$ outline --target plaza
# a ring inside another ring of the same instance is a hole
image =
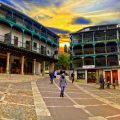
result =
[[[68,79],[64,98],[59,97],[60,90],[59,89],[59,83],[58,79],[55,79],[54,84],[50,84],[49,76],[45,76],[40,78],[35,78],[32,80],[28,80],[24,81],[24,80],[15,81],[11,80],[5,81],[0,80],[0,119],[3,120],[75,120],[119,120],[120,118],[120,95],[119,97],[120,89],[119,89],[114,90],[113,88],[109,89],[100,90],[97,85],[93,84],[84,84],[76,83],[72,84]]]

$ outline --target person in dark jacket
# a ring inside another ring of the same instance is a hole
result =
[[[103,89],[104,89],[104,80],[103,75],[100,75],[100,79],[99,77],[100,83],[100,88]]]
[[[71,74],[72,84],[74,81],[74,75],[75,77],[74,73]]]
[[[116,86],[116,81],[114,77],[113,79],[113,86],[114,90]]]
[[[51,84],[53,84],[54,76],[54,72],[51,72],[50,74],[50,78]]]

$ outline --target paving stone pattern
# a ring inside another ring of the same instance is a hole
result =
[[[112,88],[110,92],[108,95],[108,90],[101,90],[97,88],[95,84],[94,85],[88,84],[77,84],[77,87],[75,82],[73,85],[71,82],[67,82],[67,86],[65,90],[65,94],[64,98],[59,97],[60,92],[59,87],[59,80],[56,79],[54,84],[50,84],[48,80],[40,81],[37,82],[38,87],[41,94],[54,120],[120,120],[120,107],[118,108],[115,107],[110,105],[113,98],[113,102],[115,102],[114,99],[115,99],[114,96],[116,95],[118,99],[117,98],[117,102],[120,96],[119,94],[120,92],[120,90],[115,90],[115,92]],[[110,100],[107,104],[106,102],[101,100],[100,98],[103,98],[107,100],[110,99]],[[95,96],[99,96],[99,98],[97,97]],[[90,95],[93,94],[95,95]]]
[[[34,103],[33,95],[32,93],[31,82],[11,83],[7,83],[9,82],[5,83],[5,81],[3,84],[1,81],[0,86],[0,120],[11,120],[9,119],[14,120],[37,120],[37,119]]]
[[[45,77],[40,80],[30,81],[13,82],[0,82],[0,120],[120,120],[120,92],[119,88],[114,90],[113,88],[109,89],[105,88],[104,90],[100,90],[96,84],[78,84],[76,83],[72,84],[72,83],[68,81],[67,84],[64,97],[60,97],[59,80],[57,79],[56,78],[54,84],[50,84],[49,77]]]

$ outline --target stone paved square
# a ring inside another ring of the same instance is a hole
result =
[[[1,104],[0,111],[1,117],[8,119],[23,120],[37,120],[36,116],[35,109],[36,108],[28,106],[26,107],[27,106],[22,106],[15,104],[5,104],[7,105]]]
[[[104,104],[104,103],[98,100],[94,99],[79,99],[81,100],[77,99],[74,99],[78,104],[83,105],[97,105]]]
[[[29,82],[23,82],[25,83],[19,82],[21,83],[13,83],[11,87],[13,89],[28,89],[32,90],[31,85],[31,83]]]
[[[85,93],[68,93],[69,96],[73,98],[75,97],[76,99],[77,97],[84,98],[93,98],[93,97]]]
[[[6,95],[5,100],[5,101],[10,102],[16,103],[19,104],[32,105],[34,105],[34,102],[33,97],[29,97],[16,95]]]
[[[75,104],[68,100],[70,99],[67,98],[63,99],[65,98],[61,99],[62,98],[51,98],[53,99],[48,98],[44,98],[45,102],[47,105],[48,106],[64,106],[62,107],[67,106],[73,106]]]
[[[10,94],[25,95],[28,96],[33,96],[32,90],[26,89],[11,89],[7,92]]]
[[[94,116],[101,116],[105,117],[114,115],[119,114],[120,114],[120,110],[117,109],[107,105],[103,105],[105,106],[96,106],[90,107],[86,107],[87,110],[91,112]]]
[[[69,108],[58,108],[60,107],[55,108],[57,110],[54,111],[54,108],[53,108],[49,107],[49,109],[52,114],[53,117],[54,115],[54,119],[57,120],[88,120],[89,115],[88,115],[82,110],[78,108],[75,108],[75,109],[71,107]]]
[[[42,96],[45,97],[59,97],[60,93],[58,92],[41,92]]]
[[[107,118],[109,120],[120,120],[120,115],[119,117]]]

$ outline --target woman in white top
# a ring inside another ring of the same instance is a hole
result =
[[[61,89],[60,93],[60,97],[64,97],[64,91],[67,84],[66,80],[64,75],[62,74],[59,80],[61,82],[59,84]]]

